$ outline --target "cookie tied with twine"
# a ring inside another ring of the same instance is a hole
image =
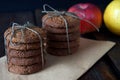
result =
[[[44,17],[43,15],[42,22],[43,28],[45,24],[46,25],[57,28],[69,28],[74,26],[75,25],[79,25],[80,23],[80,19],[79,21],[78,15],[77,17],[74,13],[63,11],[58,11],[53,8],[50,6],[46,4],[44,5],[43,6],[43,10],[45,10],[41,12],[43,13],[47,13]],[[51,9],[53,10],[51,11],[47,11],[46,8],[47,7]]]
[[[79,28],[80,21],[78,17],[74,14],[69,12],[64,11],[60,11],[56,10],[50,6],[46,4],[44,5],[43,6],[44,11],[41,12],[43,13],[47,13],[47,14],[43,16],[42,21],[42,26],[46,29],[48,33],[52,33],[51,34],[55,32],[55,28],[57,30],[59,30],[57,34],[66,34],[66,38],[67,48],[66,46],[67,53],[68,55],[72,53],[71,51],[70,44],[69,34],[74,32],[78,32]],[[45,9],[48,8],[52,10],[53,11],[49,11]],[[60,30],[61,33],[59,33]],[[48,46],[49,48],[49,45]]]
[[[22,65],[23,67],[27,66],[33,68],[31,67],[35,64],[38,64],[39,65],[37,71],[34,72],[36,72],[44,68],[45,63],[44,60],[45,60],[44,57],[44,48],[43,44],[44,46],[45,31],[42,29],[31,24],[32,23],[27,22],[27,23],[23,25],[19,25],[18,23],[13,23],[12,27],[8,28],[5,32],[4,35],[5,49],[7,57],[8,66],[8,70],[11,72],[17,73],[20,74],[30,74],[35,71],[28,72],[31,70],[27,70],[25,73],[23,69],[23,71],[19,71],[20,69],[22,70]],[[27,62],[23,60],[30,60],[36,58],[35,54],[37,55],[39,59],[36,59],[39,61],[33,61],[26,63]],[[17,66],[20,68],[18,69],[12,69],[11,71],[11,67],[13,66]],[[19,59],[21,59],[19,60],[23,62],[17,62],[17,64],[11,64],[14,63]],[[14,53],[17,53],[15,54],[11,53],[11,50],[14,50]],[[37,47],[38,47],[37,49],[33,49]],[[36,54],[36,51],[40,51],[38,52]],[[23,65],[26,64],[28,65]],[[14,60],[11,60],[12,59]]]
[[[18,23],[14,23],[13,22],[12,27],[8,28],[5,32],[4,35],[8,41],[9,38],[9,41],[12,36],[11,42],[15,43],[19,43],[17,42],[22,43],[31,43],[40,42],[39,38],[39,34],[43,39],[45,36],[45,32],[43,31],[44,30],[33,25],[28,22],[26,24],[22,25],[16,24]]]

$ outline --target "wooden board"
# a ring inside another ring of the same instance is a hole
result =
[[[105,56],[95,64],[89,71],[80,78],[77,80],[118,80],[115,74],[114,73],[114,72],[111,68],[109,64],[106,63],[106,59],[104,58],[107,56]]]
[[[101,33],[99,33],[95,34],[96,39],[99,40],[109,40],[115,42],[116,42],[116,43],[115,47],[111,50],[109,51],[107,55],[108,55],[108,60],[109,58],[108,62],[113,69],[114,69],[115,73],[120,80],[120,36],[118,36],[109,32],[110,31],[106,31],[106,34],[105,32]]]
[[[6,60],[6,58],[4,57],[0,59],[0,65],[1,63],[0,68],[1,66],[0,71],[0,78],[1,78],[0,80],[76,80],[81,76],[89,69],[109,50],[115,45],[115,43],[107,41],[98,41],[92,40],[81,38],[80,41],[80,45],[79,49],[77,53],[73,55],[63,57],[59,57],[48,55],[46,57],[47,59],[46,68],[40,72],[36,73],[37,74],[25,75],[19,75],[11,73],[7,71],[7,67],[5,62]]]

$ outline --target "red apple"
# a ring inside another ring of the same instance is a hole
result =
[[[83,34],[90,32],[92,32],[100,28],[100,27],[102,23],[102,13],[100,9],[98,8],[99,7],[91,3],[78,3],[80,4],[76,4],[69,8],[68,11],[68,12],[72,12],[76,14],[80,19],[83,19],[81,20],[80,21],[80,33]]]

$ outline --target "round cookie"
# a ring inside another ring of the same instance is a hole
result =
[[[44,27],[45,30],[50,33],[54,33],[65,34],[66,32],[66,28],[54,28],[50,26],[48,26]],[[68,33],[77,32],[79,31],[79,26],[74,26],[70,28],[68,28]]]
[[[24,44],[20,43],[22,44],[18,44],[12,45],[10,43],[8,47],[11,49],[20,50],[29,50],[40,49],[41,46],[40,43],[36,43],[26,44],[22,43]]]
[[[65,42],[59,41],[48,41],[47,44],[48,47],[55,48],[66,48],[64,49],[68,48],[68,44],[66,40]],[[79,40],[78,39],[74,41],[70,41],[69,43],[69,46],[70,48],[79,46]]]
[[[63,17],[62,19],[61,16],[56,16],[56,14],[55,13],[49,13],[43,16],[42,20],[43,26],[47,27],[48,26],[52,27],[52,28],[67,28],[65,27],[65,21],[64,20],[65,19],[66,20],[69,27],[74,27],[76,25],[78,26],[80,24],[80,21],[78,17],[74,13],[66,12],[69,13],[70,15],[61,14]],[[73,16],[70,16],[70,15],[73,15]],[[75,16],[74,18],[73,16]],[[63,18],[64,18],[64,19]]]
[[[39,56],[27,58],[21,58],[15,57],[17,58],[11,57],[8,58],[9,63],[12,63],[14,65],[23,66],[27,66],[40,63],[41,65],[42,61],[41,63],[42,59],[41,61],[41,55],[39,55]]]
[[[18,30],[17,31],[15,27],[15,33],[12,39],[12,42],[15,43],[29,43],[40,42],[40,40],[37,34],[35,33],[37,32],[42,38],[42,40],[45,36],[45,31],[42,29],[38,27],[31,27],[30,29],[34,30],[35,32],[32,32],[32,31],[25,28],[24,30],[23,28],[24,35],[23,37],[22,33],[20,29]],[[12,35],[12,28],[11,27],[7,29],[4,34],[5,39],[9,41]],[[21,38],[24,37],[24,38],[22,41]]]
[[[14,73],[24,75],[35,73],[41,70],[42,70],[42,65],[40,64],[36,64],[28,66],[17,66],[10,63],[8,65],[8,71]]]
[[[77,51],[79,47],[76,47],[70,48],[70,53],[68,53],[68,49],[64,49],[56,48],[52,48],[48,47],[47,49],[47,53],[52,55],[59,56],[65,56],[73,54],[76,52],[77,52]]]
[[[47,38],[48,40],[57,41],[67,41],[66,34],[57,34],[47,33]],[[69,41],[72,41],[78,39],[80,37],[80,33],[78,32],[73,32],[75,33],[70,33],[69,36]]]
[[[10,49],[8,50],[8,54],[10,57],[14,57],[25,58],[32,57],[40,55],[41,51],[41,49],[33,50],[23,50],[25,51],[18,50]]]

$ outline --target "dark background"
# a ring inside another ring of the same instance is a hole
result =
[[[4,42],[4,35],[3,35],[6,29],[11,26],[11,23],[14,22],[21,24],[23,24],[27,21],[29,21],[34,24],[38,26],[41,25],[41,12],[43,4],[47,4],[52,6],[54,8],[58,10],[66,10],[73,5],[77,4],[78,3],[92,3],[99,7],[101,10],[103,14],[106,7],[112,0],[0,0],[0,57],[4,56],[5,54],[4,47],[5,49]],[[110,33],[106,28],[103,21],[102,25],[100,29],[100,33],[89,33],[86,35],[85,33],[84,37],[93,39],[102,40],[108,40],[116,42],[116,46],[110,51],[100,60],[95,64],[98,64],[94,66],[79,80],[120,80],[120,45],[120,36],[116,36]],[[119,79],[114,79],[114,78],[118,78]]]
[[[104,10],[111,0],[0,0],[0,57],[5,55],[4,48],[4,40],[3,35],[6,29],[11,26],[11,23],[14,22],[21,24],[23,24],[27,21],[29,21],[37,26],[41,25],[41,18],[40,18],[42,14],[41,15],[41,10],[43,10],[42,6],[44,5],[42,4],[47,4],[58,10],[66,10],[70,7],[78,3],[92,3],[99,7],[103,13],[104,11]],[[101,31],[105,30],[106,29],[101,29]],[[102,28],[105,28],[103,25]],[[101,24],[104,25],[104,24],[105,23]]]
[[[57,9],[67,9],[71,6],[77,3],[83,3],[90,2],[100,7],[103,12],[104,10],[104,9],[109,2],[113,0],[0,0],[0,12],[4,12],[19,11],[27,11],[25,10],[30,11],[36,9],[42,9],[42,5],[44,4],[48,4]]]

